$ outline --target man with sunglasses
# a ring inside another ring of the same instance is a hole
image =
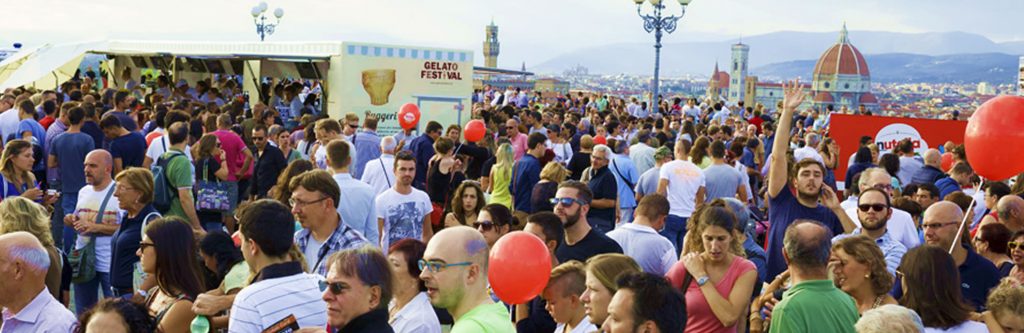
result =
[[[268,138],[267,127],[262,124],[258,124],[253,128],[251,136],[256,156],[256,160],[249,195],[251,200],[265,198],[270,188],[276,184],[278,176],[287,166],[287,161],[279,148],[268,143]]]
[[[474,229],[462,226],[443,229],[430,240],[419,263],[421,271],[420,277],[427,289],[427,294],[433,306],[447,310],[455,321],[451,333],[507,333],[516,332],[507,309],[500,303],[496,303],[490,298],[487,288],[488,246],[482,235]]]
[[[508,138],[513,148],[514,157],[517,161],[522,158],[525,153],[529,150],[527,146],[528,140],[527,135],[519,131],[519,122],[514,118],[506,121],[505,127]]]
[[[572,260],[584,262],[591,257],[604,253],[623,253],[621,246],[603,233],[592,228],[587,216],[591,208],[591,203],[593,195],[588,185],[578,181],[565,181],[559,185],[555,197],[551,200],[555,201],[554,212],[561,220],[565,229],[565,241],[554,251],[559,262],[565,262]]]
[[[891,202],[888,194],[879,188],[868,188],[862,192],[858,199],[858,205],[855,209],[860,226],[850,233],[838,235],[832,238],[833,243],[847,237],[863,234],[874,240],[883,253],[886,263],[886,269],[894,275],[907,249],[904,245],[892,237],[887,224],[896,209],[891,207]]]
[[[952,256],[958,267],[961,284],[961,291],[965,301],[966,301],[979,312],[984,311],[987,297],[989,290],[998,285],[1001,276],[999,271],[992,263],[969,248],[965,243],[958,240],[958,233],[959,227],[964,217],[964,213],[955,203],[947,201],[941,201],[934,204],[925,211],[922,225],[924,232],[926,245],[937,246],[947,252],[952,247]],[[898,283],[893,296],[902,295],[902,285]],[[964,229],[965,234],[969,230]]]
[[[916,223],[911,215],[905,211],[887,204],[888,207],[891,212],[887,218],[887,228],[889,237],[901,243],[908,250],[920,245],[920,240]],[[893,188],[891,184],[892,177],[885,169],[877,167],[867,169],[860,173],[860,177],[856,184],[860,192],[865,192],[870,189],[875,189],[880,191],[886,195],[885,203],[891,203]],[[863,219],[859,206],[864,204],[858,200],[858,205],[849,207],[845,209],[846,215],[856,224],[858,228],[864,227],[862,223]]]

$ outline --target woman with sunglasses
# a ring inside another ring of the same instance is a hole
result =
[[[1024,282],[1024,256],[1024,231],[1018,231],[1013,234],[1009,243],[1008,241],[1007,247],[1011,258],[1015,265],[1009,272],[1008,276]]]
[[[180,217],[168,217],[154,220],[146,228],[137,254],[140,258],[142,269],[145,273],[155,276],[158,285],[151,289],[145,302],[146,307],[161,333],[190,332],[190,324],[195,317],[192,307],[194,299],[202,292],[203,286],[202,278],[198,273],[200,269],[195,256],[197,252],[191,226]]]
[[[859,235],[844,238],[833,243],[830,261],[830,267],[835,285],[853,298],[857,305],[860,314],[883,305],[899,303],[889,293],[893,286],[893,277],[887,269],[885,259],[881,250],[869,236],[863,235]]]
[[[1002,278],[1008,276],[1015,265],[1009,256],[1008,243],[1010,242],[1011,232],[1003,223],[989,223],[980,227],[972,242],[975,249],[978,254],[992,262],[999,270]]]
[[[327,303],[328,332],[361,333],[384,333],[395,332],[389,322],[388,307],[392,299],[392,272],[388,261],[377,247],[367,246],[363,248],[343,250],[328,257],[328,271],[322,299]]]
[[[518,225],[518,222],[509,209],[509,208],[501,204],[496,204],[492,203],[483,207],[478,216],[476,221],[472,226],[482,234],[487,242],[489,248],[493,246],[499,239],[510,231],[513,225]]]
[[[407,238],[392,244],[388,251],[387,259],[390,265],[392,272],[393,299],[389,306],[390,317],[389,322],[394,330],[399,333],[410,333],[414,332],[429,333],[441,333],[441,326],[438,315],[434,310],[426,293],[426,288],[424,282],[418,278],[422,271],[418,263],[422,258],[427,245],[417,239]]]
[[[215,134],[206,134],[201,137],[196,150],[195,169],[197,181],[216,182],[226,181],[228,178],[228,170],[226,153],[221,147],[220,139]],[[220,230],[223,221],[221,212],[204,210],[198,210],[197,215],[205,230]]]

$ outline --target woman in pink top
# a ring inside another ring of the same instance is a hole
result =
[[[735,333],[750,302],[754,284],[757,278],[757,272],[754,263],[742,257],[743,250],[734,232],[737,219],[730,210],[717,201],[700,209],[694,214],[689,226],[691,236],[699,236],[699,240],[690,239],[697,250],[683,255],[683,258],[670,269],[666,276],[673,286],[684,291],[688,318],[685,332],[703,332]],[[689,285],[683,287],[684,281]],[[687,279],[688,272],[692,277]]]

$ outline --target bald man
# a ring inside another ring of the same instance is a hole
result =
[[[978,229],[987,224],[992,223],[1003,223],[1012,232],[1016,232],[1024,229],[1024,199],[1016,195],[1006,195],[998,200],[995,208],[998,216],[998,220],[994,219],[987,215],[978,226]]]
[[[420,277],[424,282],[432,305],[448,310],[455,321],[451,333],[486,332],[516,332],[510,320],[509,312],[502,304],[494,302],[488,293],[487,262],[488,256],[486,239],[477,230],[464,226],[444,229],[432,237],[427,246],[420,264],[423,268]]]
[[[85,156],[84,171],[87,185],[80,190],[74,212],[66,212],[64,219],[65,226],[73,227],[78,236],[73,249],[82,249],[94,242],[96,257],[95,276],[89,281],[73,284],[75,298],[76,312],[83,313],[98,301],[97,288],[101,288],[104,297],[110,297],[112,293],[109,278],[109,272],[111,264],[111,237],[117,230],[120,224],[119,204],[117,197],[113,196],[115,185],[111,177],[113,159],[110,153],[98,148]]]
[[[934,182],[946,176],[945,173],[941,168],[941,155],[937,149],[928,149],[923,156],[924,164],[912,177],[911,183],[918,184],[934,184]]]
[[[953,246],[952,256],[958,267],[961,283],[961,289],[964,299],[979,312],[984,311],[986,299],[989,290],[997,285],[1001,277],[1000,273],[990,261],[979,255],[957,239],[959,226],[964,217],[963,211],[954,203],[947,201],[940,201],[930,206],[924,213],[922,226],[924,231],[926,245],[937,246],[947,252]],[[900,295],[902,290],[901,285],[898,291]],[[960,236],[960,240],[966,239]],[[965,229],[965,233],[969,231]]]
[[[14,232],[0,236],[0,277],[0,300],[4,321],[0,327],[0,332],[70,332],[77,320],[73,314],[49,293],[45,285],[46,272],[51,264],[48,253],[42,245],[33,235],[26,232]]]

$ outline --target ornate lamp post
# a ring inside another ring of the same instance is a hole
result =
[[[277,8],[273,13],[276,19],[276,23],[269,23],[267,17],[266,12],[268,9],[268,4],[264,1],[251,9],[251,14],[253,17],[256,28],[256,31],[259,36],[261,41],[264,41],[265,37],[273,34],[276,28],[284,14],[283,9]]]
[[[681,19],[685,13],[686,8],[692,0],[677,0],[681,6],[680,16],[663,16],[662,11],[666,8],[662,0],[647,0],[653,7],[651,14],[642,14],[642,8],[645,0],[633,0],[637,6],[637,12],[644,22],[644,29],[649,33],[654,31],[656,44],[654,45],[656,52],[655,60],[654,77],[652,83],[652,96],[653,112],[659,112],[659,100],[658,102],[659,88],[660,50],[662,46],[661,41],[663,33],[671,33],[675,31],[677,27],[677,21]]]

